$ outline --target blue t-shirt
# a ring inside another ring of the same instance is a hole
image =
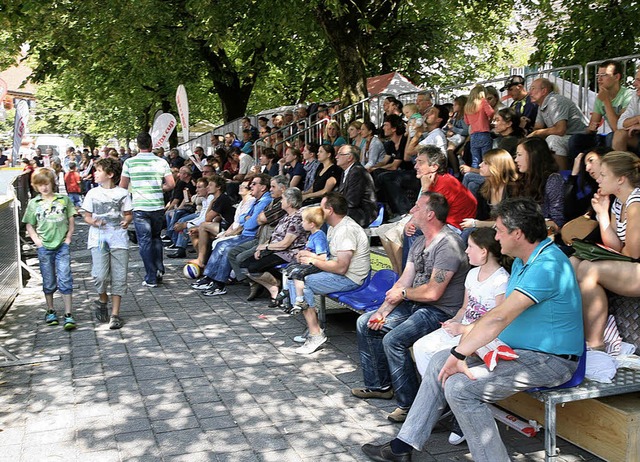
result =
[[[288,171],[287,171],[286,175],[290,181],[296,176],[301,176],[300,180],[298,184],[299,188],[303,187],[306,175],[306,171],[302,163],[298,162],[294,167],[289,167]]]
[[[525,265],[519,257],[515,259],[506,292],[506,298],[514,291],[518,291],[535,302],[510,323],[498,337],[511,347],[555,354],[567,354],[582,355],[584,347],[584,340],[581,297],[574,271],[568,259],[550,239],[546,238],[534,250]]]
[[[327,237],[325,233],[321,230],[318,231],[310,235],[306,244],[305,249],[310,251],[318,255],[325,254],[329,257],[329,249]]]
[[[259,228],[258,217],[261,212],[272,202],[272,198],[270,192],[266,192],[255,202],[247,213],[240,216],[239,222],[243,227],[242,236],[246,236],[255,237]]]

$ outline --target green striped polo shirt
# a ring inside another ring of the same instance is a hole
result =
[[[151,153],[144,152],[126,160],[123,166],[122,176],[130,178],[130,185],[129,189],[132,195],[132,205],[134,210],[143,211],[156,211],[164,208],[164,198],[162,188],[163,178],[171,173],[168,163],[164,160]]]

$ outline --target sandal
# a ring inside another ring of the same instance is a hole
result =
[[[94,311],[95,316],[97,321],[103,323],[109,322],[110,319],[107,306],[107,302],[102,302],[99,300],[95,300],[94,303],[95,306]]]
[[[274,308],[279,307],[281,303],[276,299],[278,298],[272,298],[271,300],[270,298],[270,303],[268,304],[268,308]]]
[[[282,303],[285,299],[289,297],[289,291],[287,290],[281,290],[277,295],[274,300],[275,300],[280,303]]]

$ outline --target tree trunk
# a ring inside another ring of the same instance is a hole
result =
[[[265,68],[264,51],[264,46],[256,48],[251,55],[247,68],[253,70],[241,77],[232,61],[227,55],[224,49],[212,49],[208,43],[200,41],[200,51],[205,61],[209,66],[208,71],[216,92],[221,101],[224,122],[228,122],[245,115],[248,103],[259,74]]]
[[[338,63],[339,93],[341,103],[343,107],[359,101],[368,96],[366,85],[366,38],[358,26],[357,18],[354,14],[348,13],[336,18],[331,11],[325,8],[322,3],[315,10],[316,17],[331,46],[336,54]]]

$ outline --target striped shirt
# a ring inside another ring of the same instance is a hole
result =
[[[621,201],[617,198],[616,198],[612,206],[612,210],[616,218],[616,232],[621,242],[624,243],[626,238],[626,229],[627,225],[626,214],[625,216],[625,220],[621,222],[622,205]],[[640,202],[640,188],[635,188],[631,193],[627,199],[625,205],[626,210],[633,203]]]
[[[171,173],[168,163],[152,153],[142,152],[134,157],[128,159],[124,162],[122,176],[130,179],[130,191],[132,195],[132,202],[133,210],[140,211],[156,211],[164,208],[164,197],[162,187],[164,177],[172,174]]]

